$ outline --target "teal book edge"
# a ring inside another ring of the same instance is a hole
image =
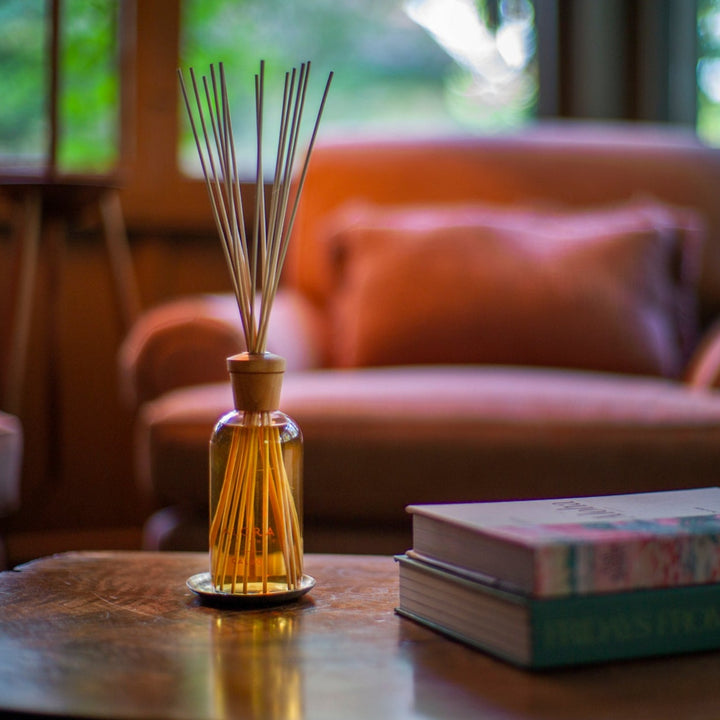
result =
[[[395,558],[400,567],[400,602],[397,612],[449,636],[521,666],[539,669],[699,651],[720,648],[720,583],[713,584],[553,598],[536,598],[462,576],[401,555]]]

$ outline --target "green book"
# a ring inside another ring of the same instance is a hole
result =
[[[520,666],[539,669],[656,655],[665,655],[720,648],[720,583],[575,596],[540,598],[509,590],[499,586],[402,555],[397,557],[400,581],[398,613],[451,637]]]

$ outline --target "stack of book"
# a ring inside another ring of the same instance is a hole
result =
[[[582,498],[408,506],[413,522],[413,549],[398,557],[400,584],[398,613],[521,666],[539,668],[720,648],[720,487]]]

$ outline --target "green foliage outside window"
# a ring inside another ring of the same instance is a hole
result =
[[[119,0],[63,0],[61,16],[57,165],[61,172],[93,172],[110,170],[117,161],[119,129],[119,75],[117,61],[117,20]],[[0,165],[4,171],[23,170],[42,170],[48,162],[50,123],[50,106],[49,38],[50,28],[49,2],[45,0],[1,0],[0,6],[0,94]]]
[[[276,117],[272,99],[279,103],[283,71],[308,59],[314,63],[308,102],[315,106],[329,69],[336,73],[323,121],[322,136],[347,134],[485,131],[512,127],[533,117],[537,89],[531,0],[474,0],[478,16],[493,32],[497,44],[513,18],[497,17],[504,10],[515,13],[533,33],[525,49],[527,56],[504,96],[487,73],[478,93],[478,73],[470,72],[417,17],[417,12],[432,10],[432,0],[182,0],[181,65],[206,72],[209,65],[223,60],[229,75],[239,149],[250,168],[255,145],[253,77],[261,58],[267,62],[267,114]],[[117,17],[121,0],[63,0],[58,160],[61,172],[106,171],[118,160],[119,78],[117,59]],[[4,171],[40,169],[46,164],[49,136],[47,43],[49,0],[0,0],[0,167]],[[720,0],[698,0],[698,134],[707,141],[720,146]],[[197,173],[196,155],[183,113],[178,113],[183,125],[180,155],[183,168]],[[444,14],[466,0],[437,0]]]
[[[181,0],[181,65],[206,72],[209,65],[223,60],[229,77],[241,165],[253,167],[255,144],[253,75],[263,58],[267,64],[266,109],[269,119],[278,118],[284,71],[310,59],[313,63],[308,106],[316,107],[329,70],[336,74],[323,121],[322,136],[380,133],[384,135],[433,132],[484,131],[514,126],[533,116],[536,87],[534,64],[534,29],[531,0],[278,0]],[[120,82],[117,61],[117,17],[121,0],[62,0],[59,109],[58,168],[65,172],[94,172],[112,169],[118,158]],[[44,168],[49,146],[49,89],[48,52],[49,0],[0,0],[0,163],[5,170]],[[437,24],[439,6],[441,22],[453,10],[472,14],[471,23],[455,22],[453,33],[461,35],[470,28],[481,33],[490,59],[481,68],[473,57],[461,57]],[[522,66],[501,60],[500,40],[522,25],[522,33],[514,38],[526,43]],[[182,167],[197,173],[196,155],[188,129],[184,122],[180,154]],[[264,130],[267,138],[277,132],[270,121]]]
[[[120,79],[117,42],[118,0],[63,0],[63,11],[61,48],[62,80],[59,111],[61,132],[58,153],[59,166],[68,171],[99,171],[111,169],[117,163],[119,147],[119,95]]]
[[[0,98],[0,161],[5,166],[23,163],[29,165],[39,165],[46,146],[47,126],[45,111],[46,103],[45,80],[45,46],[42,28],[45,19],[44,2],[20,0],[6,0],[0,4]]]
[[[420,24],[411,18],[410,6],[431,6],[431,0],[409,2],[382,0],[304,0],[290,3],[282,0],[183,0],[181,62],[184,70],[192,66],[198,74],[207,74],[210,64],[222,61],[226,69],[240,166],[253,168],[255,151],[254,78],[262,58],[266,63],[266,138],[275,138],[278,130],[270,122],[279,116],[284,72],[310,59],[312,66],[308,106],[315,109],[330,69],[335,73],[321,128],[322,137],[365,134],[404,135],[416,133],[485,131],[514,126],[533,116],[536,87],[532,60],[527,64],[522,91],[512,101],[496,104],[481,101],[469,91],[473,78]],[[181,162],[186,171],[199,172],[193,140],[183,114]],[[532,30],[532,5],[526,0],[508,4],[523,8]],[[466,0],[444,0],[445,7],[466,5]]]
[[[698,56],[697,75],[698,89],[697,130],[700,137],[711,144],[720,145],[720,0],[698,0]]]

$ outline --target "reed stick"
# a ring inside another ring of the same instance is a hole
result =
[[[294,167],[301,136],[301,126],[311,67],[310,61],[285,73],[285,77],[272,183],[266,191],[263,163],[265,86],[265,64],[262,60],[255,78],[256,163],[254,220],[251,235],[247,231],[233,135],[227,80],[223,64],[211,65],[208,74],[198,80],[193,69],[189,68],[190,88],[186,85],[182,70],[178,70],[179,82],[205,181],[213,216],[231,278],[248,352],[252,357],[265,355],[270,314],[277,291],[310,159],[333,75],[329,74],[314,123],[301,172],[296,178]],[[295,590],[303,577],[301,524],[283,456],[283,444],[270,409],[242,408],[241,422],[232,426],[222,482],[210,524],[211,574],[214,587],[221,592],[268,594],[280,582],[284,590]]]

